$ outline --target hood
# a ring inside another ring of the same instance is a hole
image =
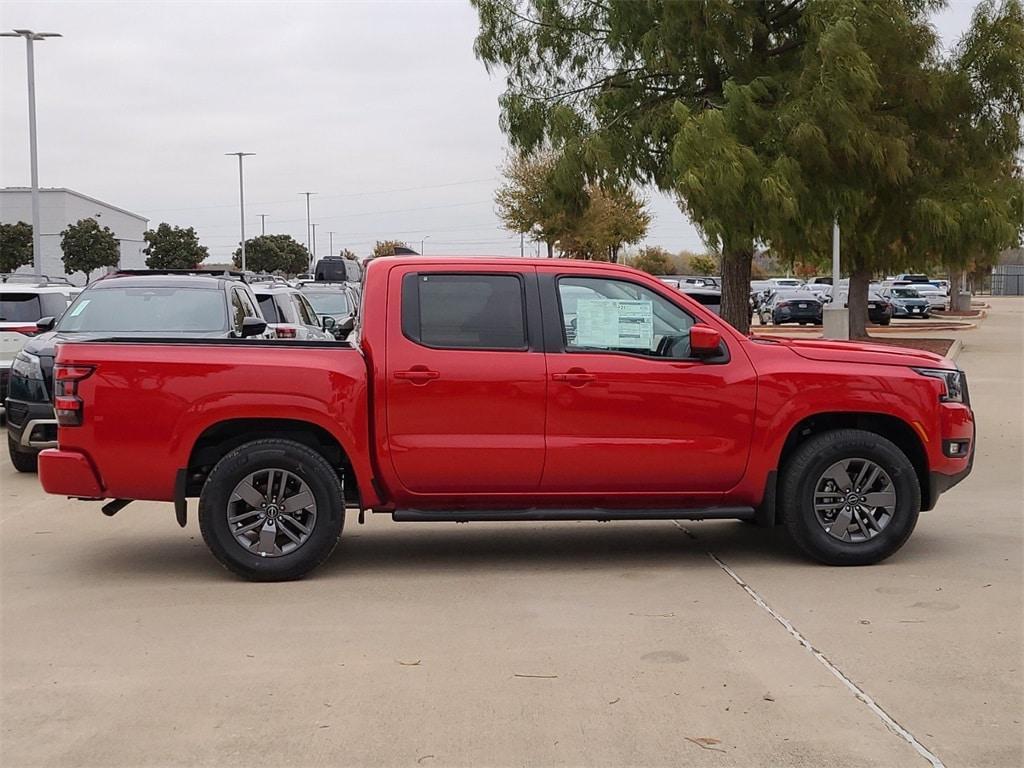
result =
[[[774,342],[787,347],[805,359],[828,362],[840,362],[940,368],[954,368],[949,360],[939,355],[922,350],[863,342],[814,340],[780,339],[773,339]]]
[[[23,347],[24,351],[37,356],[54,356],[56,345],[61,342],[80,341],[90,341],[115,338],[222,338],[226,336],[226,332],[197,333],[193,332],[114,332],[69,332],[50,331],[29,338]]]

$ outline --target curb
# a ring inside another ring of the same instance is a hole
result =
[[[962,339],[956,337],[945,355],[946,358],[955,363],[963,350],[964,346]]]

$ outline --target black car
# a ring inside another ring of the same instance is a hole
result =
[[[28,339],[12,364],[7,405],[8,452],[15,469],[24,472],[35,472],[38,453],[43,449],[56,446],[57,426],[52,405],[54,360],[57,342],[117,337],[220,338],[271,337],[251,288],[237,276],[224,273],[178,273],[139,270],[114,273],[96,281],[80,294],[58,319],[49,316],[38,321],[39,334]]]
[[[792,323],[822,325],[823,303],[812,293],[808,291],[790,290],[780,290],[773,293],[768,299],[765,314],[770,314],[772,324],[777,325]]]
[[[300,290],[321,318],[330,317],[335,321],[331,330],[337,340],[345,340],[353,329],[359,300],[355,292],[345,283],[312,282],[301,284]]]

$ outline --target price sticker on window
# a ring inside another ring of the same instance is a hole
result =
[[[627,349],[651,349],[653,344],[653,305],[651,301],[598,299],[580,299],[577,304],[577,322],[575,346]]]

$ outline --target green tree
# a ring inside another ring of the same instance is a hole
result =
[[[310,255],[305,246],[286,234],[260,235],[246,241],[246,268],[254,271],[273,273],[280,272],[291,275],[303,273],[309,269]],[[232,259],[236,267],[241,267],[241,248],[234,252]]]
[[[622,245],[637,243],[646,233],[651,220],[644,202],[630,189],[608,191],[594,185],[587,190],[586,207],[578,217],[566,216],[568,220],[567,230],[559,239],[560,249],[568,255],[580,258],[617,262]]]
[[[673,274],[673,266],[671,255],[668,251],[659,246],[647,246],[640,249],[636,256],[632,257],[630,264],[633,268],[647,272],[653,275]]]
[[[405,242],[396,240],[384,240],[382,241],[377,241],[371,254],[371,258],[375,258],[396,255],[396,248],[406,248]]]
[[[718,273],[719,269],[719,263],[717,258],[709,254],[694,255],[689,262],[690,269],[697,275],[714,275]]]
[[[208,249],[200,244],[194,228],[183,228],[162,223],[154,230],[147,230],[143,236],[147,244],[143,251],[146,256],[145,264],[151,269],[194,269],[208,257]]]
[[[563,184],[575,176],[598,182],[651,184],[676,195],[697,226],[723,249],[723,316],[737,327],[747,329],[750,264],[755,241],[765,241],[777,217],[795,217],[792,167],[778,156],[782,146],[775,137],[773,114],[784,97],[806,33],[801,22],[804,4],[793,0],[672,2],[668,0],[585,2],[554,0],[473,0],[481,23],[474,50],[489,69],[502,68],[507,86],[500,100],[502,125],[517,151],[529,153],[546,144],[559,154],[553,176]]]
[[[354,252],[347,248],[343,248],[338,255],[342,258],[353,260],[358,260],[357,256]]]
[[[0,224],[0,272],[13,272],[22,266],[33,263],[33,239],[32,226],[24,221],[11,224]]]
[[[110,228],[105,226],[101,227],[94,218],[84,218],[66,228],[61,235],[62,260],[67,273],[72,274],[79,271],[84,273],[88,282],[93,271],[105,267],[117,267],[120,259],[120,249],[118,241]]]
[[[557,155],[549,149],[539,149],[531,153],[510,156],[502,168],[502,173],[506,180],[495,195],[498,216],[507,230],[528,235],[531,240],[545,242],[547,249],[547,255],[550,259],[554,254],[555,243],[570,230],[570,213],[567,209],[567,198],[561,194],[555,182],[554,172],[557,162]]]

